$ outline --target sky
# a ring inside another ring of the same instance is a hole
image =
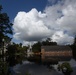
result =
[[[1,4],[3,8],[3,12],[6,12],[8,15],[11,21],[12,20],[13,20],[19,11],[26,11],[27,12],[33,8],[37,8],[37,10],[42,11],[45,7],[47,3],[47,0],[30,0],[32,1],[28,0],[0,0],[0,4]]]
[[[13,31],[14,33],[12,42],[13,41],[17,43],[21,42],[25,45],[29,44],[29,42],[33,43],[33,42],[45,40],[47,38],[51,38],[51,41],[56,42],[60,45],[73,44],[75,35],[76,35],[76,0],[22,0],[24,1],[20,0],[0,0],[0,4],[2,4],[3,8],[3,12],[5,12],[9,15],[10,19],[10,20],[13,24]]]

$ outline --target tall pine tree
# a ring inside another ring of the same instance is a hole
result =
[[[8,37],[6,38],[10,38],[8,36],[8,34],[12,34],[12,25],[14,24],[10,23],[9,18],[7,14],[8,13],[3,13],[2,10],[2,6],[0,4],[0,44],[2,41],[2,39]]]

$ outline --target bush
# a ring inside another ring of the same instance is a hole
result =
[[[65,62],[60,65],[58,65],[58,70],[60,70],[61,69],[64,74],[67,75],[72,75],[70,74],[74,71],[73,70],[70,64],[66,62]]]

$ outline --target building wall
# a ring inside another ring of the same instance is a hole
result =
[[[65,58],[70,59],[68,58],[72,57],[72,50],[59,51],[50,51],[52,50],[48,51],[47,51],[43,49],[41,49],[41,55],[42,53],[41,58],[43,60],[50,60],[56,58],[54,59],[59,59],[59,61],[62,57],[64,60],[67,60],[63,58]]]
[[[44,55],[47,56],[72,56],[72,51],[47,51],[49,52],[44,52]]]

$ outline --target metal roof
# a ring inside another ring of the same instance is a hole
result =
[[[46,51],[71,51],[71,48],[68,46],[41,46],[41,49],[44,49]]]

